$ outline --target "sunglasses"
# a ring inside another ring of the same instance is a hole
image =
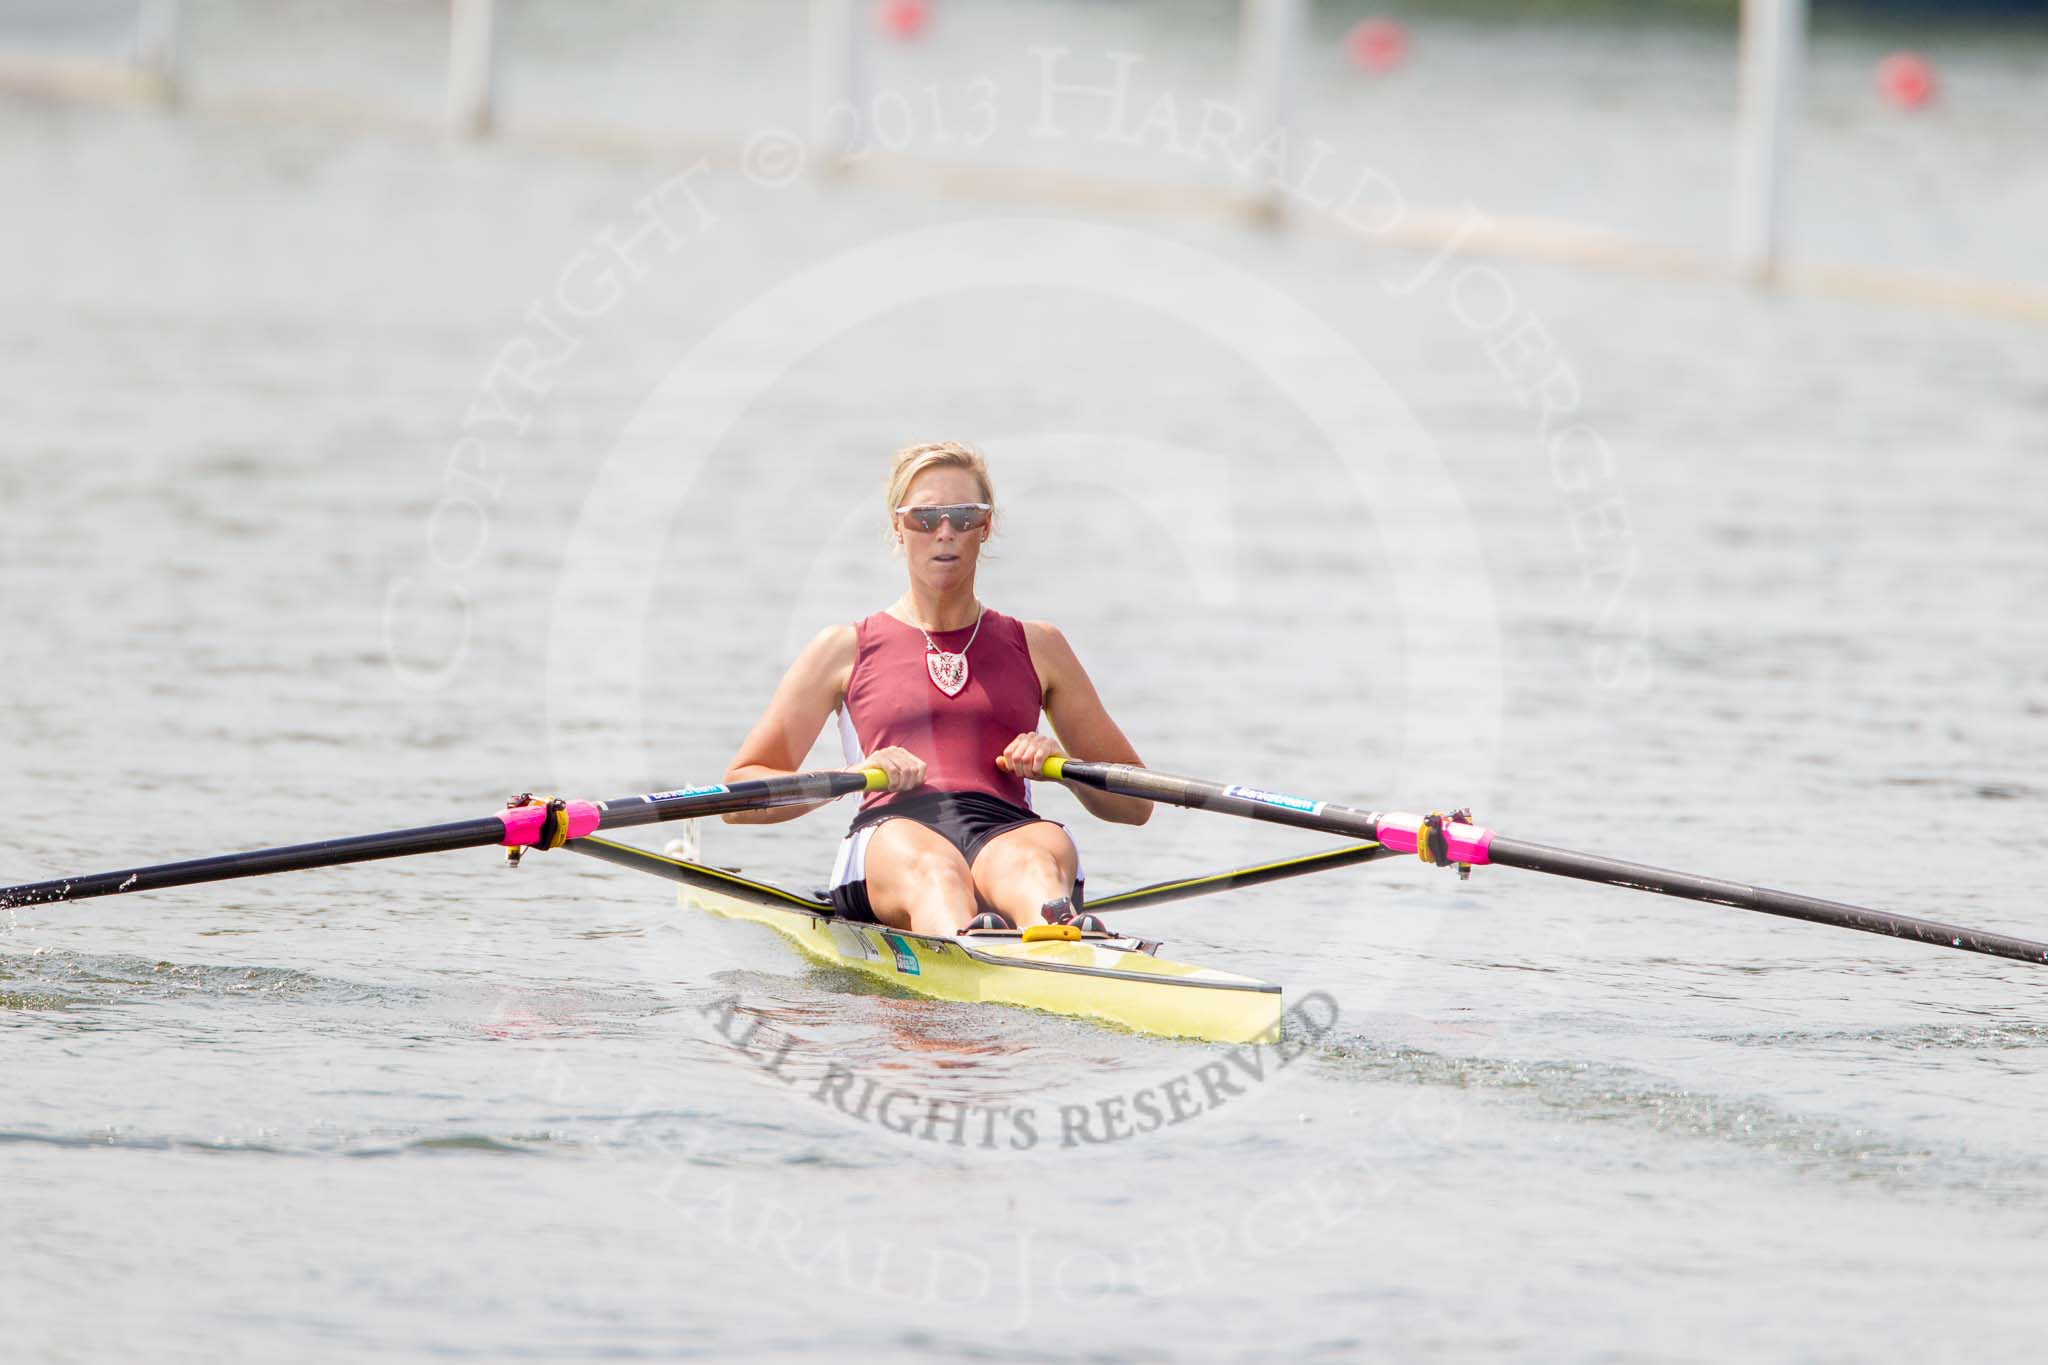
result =
[[[907,505],[895,509],[909,526],[921,532],[935,532],[942,522],[949,519],[957,532],[967,532],[979,529],[987,525],[990,519],[991,503],[964,503],[945,505]]]

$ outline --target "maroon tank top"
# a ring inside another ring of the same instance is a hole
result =
[[[958,695],[949,697],[938,689],[927,670],[925,633],[881,611],[856,623],[857,650],[842,710],[842,738],[850,763],[880,748],[898,745],[927,763],[925,790],[983,792],[1019,806],[1030,806],[1025,779],[998,770],[994,761],[1017,735],[1038,729],[1043,695],[1021,621],[985,608],[977,636],[973,627],[930,633],[940,650],[959,651],[974,636],[967,654],[969,677]],[[884,792],[870,795],[862,805],[863,812],[895,800],[902,793]]]

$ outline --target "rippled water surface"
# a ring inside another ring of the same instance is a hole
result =
[[[993,606],[1059,622],[1151,764],[1383,808],[1470,805],[1512,835],[2047,937],[2034,869],[2048,850],[2048,344],[2038,323],[1394,248],[1036,191],[1020,170],[998,198],[741,173],[730,154],[753,121],[788,118],[767,18],[708,29],[681,90],[602,22],[512,6],[507,100],[528,132],[573,113],[649,128],[719,102],[701,173],[692,147],[447,143],[404,127],[229,111],[282,36],[200,6],[201,101],[189,116],[0,105],[3,629],[0,882],[464,817],[532,788],[598,797],[715,777],[801,641],[898,590],[874,514],[886,451],[943,434],[987,445],[1008,520],[981,587]],[[2048,1022],[2038,968],[1497,868],[1461,883],[1405,860],[1132,914],[1172,955],[1278,981],[1303,1011],[1278,1053],[1169,1042],[1024,1012],[909,1000],[809,966],[765,931],[678,912],[663,885],[557,853],[508,872],[484,851],[0,913],[0,1334],[26,1359],[820,1358],[1994,1359],[2034,1354],[2048,1217]],[[1996,280],[2039,268],[2039,181],[2014,176],[2005,217],[1956,208],[2038,156],[2019,49],[1959,57],[1974,158],[1895,231],[1888,168],[1935,132],[1877,121],[1826,59],[1815,160],[1869,190],[1869,213],[1813,221],[1816,251]],[[1012,161],[1130,173],[1127,149],[1025,137],[1030,41],[1153,45],[1147,80],[1199,96],[1228,71],[1220,16],[983,6],[881,72],[968,109],[967,70],[995,73]],[[1662,89],[1672,177],[1725,133],[1726,48],[1582,33],[1532,72],[1530,147],[1569,166]],[[1707,248],[1720,232],[1626,174],[1507,181],[1402,141],[1379,161],[1422,201],[1577,215]],[[1076,825],[1096,890],[1318,846],[1288,831],[1166,810],[1142,830],[1097,826],[1056,790],[1040,802]],[[399,4],[316,66],[357,97],[435,106],[432,17]],[[808,888],[822,881],[845,810],[790,825],[707,830],[709,856]],[[1473,106],[1500,35],[1481,24],[1435,32],[1408,111]],[[1111,1113],[1179,1091],[1203,1112],[1104,1143]],[[649,193],[670,195],[672,234],[608,259]],[[908,1101],[845,1113],[832,1068]],[[1579,401],[1546,420],[1529,385],[1563,370]],[[1308,116],[1340,130],[1373,122],[1327,91]],[[1160,185],[1203,173],[1150,153]]]

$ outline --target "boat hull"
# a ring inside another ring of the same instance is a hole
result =
[[[766,905],[687,885],[679,893],[684,904],[716,915],[772,926],[812,960],[852,970],[901,990],[936,999],[1029,1008],[1109,1023],[1147,1034],[1230,1043],[1256,1042],[1276,1036],[1284,1003],[1280,987],[1254,979],[1158,957],[1140,940],[1116,937],[1024,942],[1020,935],[979,933],[945,938],[900,931],[792,906]]]

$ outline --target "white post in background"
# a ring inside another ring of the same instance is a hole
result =
[[[1244,148],[1248,156],[1276,135],[1285,138],[1293,114],[1299,44],[1303,21],[1303,0],[1240,0],[1240,101],[1245,115]],[[1282,215],[1287,166],[1283,162],[1266,182],[1252,187],[1255,210],[1261,218],[1276,222]]]
[[[460,136],[481,137],[491,133],[494,122],[494,0],[452,0],[451,12],[448,114],[451,129]]]
[[[1768,285],[1777,273],[1783,241],[1784,199],[1792,134],[1800,112],[1808,0],[1743,0],[1741,15],[1738,156],[1735,213],[1735,254],[1738,267],[1752,281]]]
[[[135,39],[135,67],[138,78],[153,98],[167,105],[179,103],[183,93],[183,47],[180,0],[143,0],[138,12]]]
[[[809,14],[810,72],[810,132],[812,164],[818,169],[836,169],[842,157],[861,143],[865,130],[865,71],[864,36],[860,20],[865,7],[854,0],[811,0]]]

